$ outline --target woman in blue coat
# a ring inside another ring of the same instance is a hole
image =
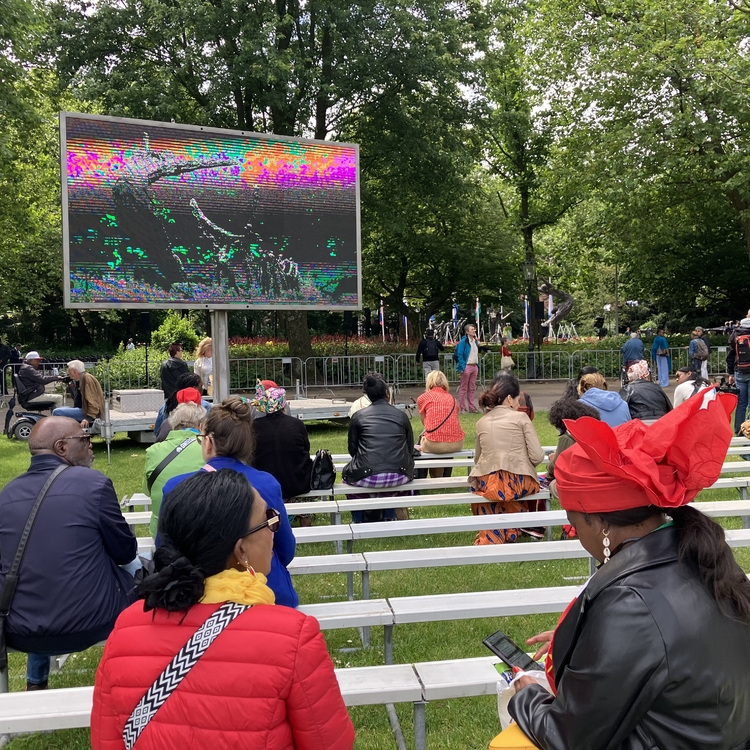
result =
[[[669,386],[669,375],[671,368],[671,358],[668,351],[669,345],[667,340],[664,335],[664,328],[659,328],[651,348],[651,360],[655,363],[658,376],[658,383],[663,388]]]
[[[203,423],[199,438],[206,464],[200,471],[214,471],[227,468],[245,475],[270,508],[274,509],[280,513],[280,525],[274,536],[271,570],[267,577],[268,586],[273,590],[277,604],[293,607],[298,607],[299,600],[286,567],[295,556],[296,543],[283,502],[280,484],[271,474],[256,469],[248,465],[253,455],[254,441],[252,410],[251,404],[236,396],[232,396],[212,408]],[[169,501],[169,491],[195,472],[174,477],[165,484],[161,512]]]

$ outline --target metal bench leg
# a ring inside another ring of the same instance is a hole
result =
[[[392,728],[398,749],[399,750],[408,750],[408,747],[396,713],[394,704],[385,704],[389,721]]]
[[[9,682],[8,680],[9,672],[7,667],[5,670],[0,671],[0,693],[5,693],[9,692]]]
[[[341,525],[341,512],[336,512],[331,514],[331,521],[332,525]],[[335,546],[336,554],[343,554],[343,544],[342,540],[335,540]]]
[[[369,579],[369,571],[362,571],[362,599],[366,600],[369,599],[370,592]]]
[[[354,599],[353,584],[353,572],[349,571],[347,574],[347,592],[348,600],[352,601]],[[347,551],[350,555],[352,553],[353,545],[353,540],[347,540]]]
[[[394,659],[393,650],[393,625],[384,625],[384,642],[385,664],[394,664],[393,657]]]
[[[548,541],[552,541],[553,537],[553,529],[551,525],[548,525],[546,529],[546,537]],[[545,509],[548,513],[551,509],[551,499],[546,497],[545,502]]]
[[[414,702],[414,728],[415,750],[426,750],[426,732],[425,711],[426,701]]]

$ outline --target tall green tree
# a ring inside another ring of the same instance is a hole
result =
[[[568,138],[581,164],[592,177],[590,185],[602,188],[610,205],[629,206],[632,217],[658,188],[662,195],[670,195],[673,207],[702,195],[722,194],[743,234],[746,253],[750,255],[750,50],[748,39],[750,24],[746,4],[693,0],[541,0],[534,27],[539,51],[535,73],[549,100],[570,113]]]

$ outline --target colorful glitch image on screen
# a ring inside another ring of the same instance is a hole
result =
[[[66,291],[66,304],[73,306],[161,307],[358,308],[361,302],[358,187],[358,149],[357,145],[286,139],[141,121],[61,113]]]

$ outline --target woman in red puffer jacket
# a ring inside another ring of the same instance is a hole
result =
[[[316,620],[288,607],[274,606],[274,595],[264,582],[271,565],[273,534],[279,518],[241,474],[225,469],[195,474],[175,488],[158,523],[164,542],[155,555],[156,571],[139,584],[138,593],[146,602],[134,604],[121,614],[107,642],[97,675],[91,721],[91,737],[94,750],[162,750],[352,750],[354,730],[342,698],[328,651]],[[166,687],[144,696],[205,621],[224,611],[226,625],[188,670],[191,657],[184,655],[165,683],[178,685],[170,693]],[[128,720],[142,698],[153,714],[143,728]],[[123,733],[127,725],[130,729],[127,743]]]

